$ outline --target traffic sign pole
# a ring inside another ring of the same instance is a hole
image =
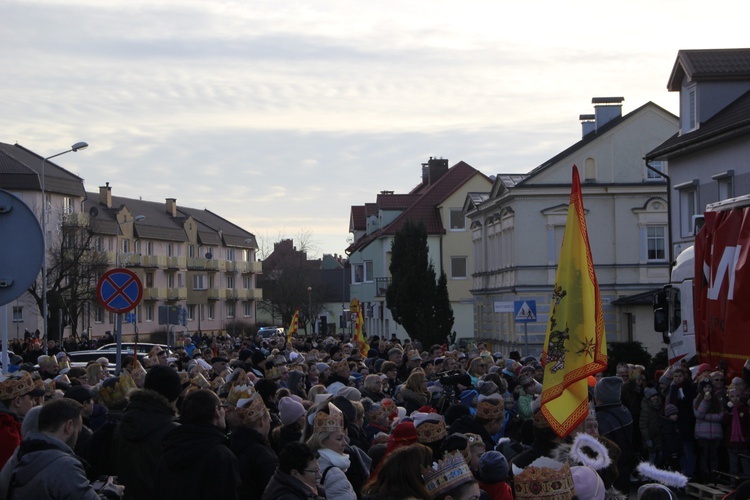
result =
[[[117,312],[116,317],[116,339],[117,343],[116,356],[116,368],[115,375],[119,376],[121,371],[122,365],[122,314]]]

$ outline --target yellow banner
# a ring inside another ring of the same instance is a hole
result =
[[[357,316],[355,324],[354,337],[355,342],[357,343],[359,352],[362,359],[366,359],[370,348],[364,334],[364,322],[363,318],[362,307],[358,307]]]
[[[293,335],[297,333],[299,325],[299,308],[295,312],[290,324],[287,334],[287,342],[292,342]]]
[[[607,365],[606,342],[600,293],[592,259],[588,238],[580,184],[577,168],[574,164],[572,187],[564,237],[558,265],[542,359],[545,370],[541,400],[543,414],[558,436],[565,437],[584,420],[588,413],[587,386],[586,377],[604,370]]]

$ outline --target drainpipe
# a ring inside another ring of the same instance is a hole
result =
[[[644,157],[645,164],[646,168],[660,176],[666,180],[667,186],[668,221],[669,247],[668,246],[669,264],[669,270],[671,276],[671,269],[674,264],[673,247],[674,249],[673,239],[672,223],[671,184],[671,180],[669,176],[650,165],[649,160]]]

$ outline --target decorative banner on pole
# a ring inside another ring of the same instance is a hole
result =
[[[571,192],[565,231],[558,265],[542,359],[545,370],[541,400],[541,412],[559,437],[565,437],[584,420],[588,412],[588,400],[587,377],[606,369],[607,363],[606,344],[601,298],[590,249],[587,232],[578,168],[574,164]]]
[[[293,317],[291,321],[290,326],[287,333],[287,342],[291,343],[292,341],[293,335],[297,333],[299,324],[299,315],[300,309],[296,309]]]
[[[358,299],[353,299],[350,305],[350,310],[357,312],[352,314],[354,321],[354,339],[358,347],[358,350],[361,358],[366,359],[370,348],[369,344],[368,344],[364,335],[364,322],[362,308],[357,300]],[[356,313],[356,318],[353,317]]]

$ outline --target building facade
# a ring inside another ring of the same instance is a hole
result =
[[[501,351],[519,350],[530,355],[540,355],[545,337],[552,293],[567,216],[573,165],[577,165],[580,173],[590,244],[602,296],[608,341],[642,341],[652,353],[658,351],[661,338],[654,334],[649,293],[668,281],[666,182],[644,166],[643,156],[654,146],[675,133],[678,118],[650,102],[623,116],[621,98],[594,98],[595,113],[582,115],[582,139],[527,174],[498,174],[490,192],[470,193],[465,200],[464,211],[470,221],[473,249],[472,288],[476,337],[488,342]]]

